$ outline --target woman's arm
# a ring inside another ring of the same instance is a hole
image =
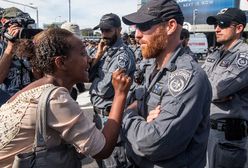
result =
[[[94,156],[92,156],[96,159],[100,159],[107,158],[112,152],[114,148],[117,141],[120,129],[122,119],[122,115],[124,110],[127,94],[129,90],[131,83],[131,78],[126,75],[125,75],[123,70],[118,70],[113,73],[112,78],[112,83],[115,91],[115,95],[113,101],[112,107],[109,115],[108,120],[105,125],[102,132],[103,133],[106,140],[105,146],[104,147],[99,153]]]

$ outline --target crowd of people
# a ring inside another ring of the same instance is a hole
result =
[[[101,35],[99,42],[93,41],[83,41],[78,24],[68,22],[63,24],[60,28],[50,28],[36,33],[30,38],[22,38],[20,35],[25,27],[12,19],[28,15],[15,7],[4,9],[1,21],[3,26],[1,40],[2,52],[0,59],[0,167],[11,167],[18,157],[26,153],[36,152],[38,147],[34,147],[34,143],[37,139],[38,128],[37,123],[40,119],[40,104],[45,102],[42,98],[49,89],[53,88],[46,101],[47,105],[45,111],[46,122],[45,126],[46,134],[43,138],[46,149],[47,155],[37,155],[28,166],[47,167],[54,165],[60,167],[69,167],[61,157],[61,163],[56,163],[57,158],[51,160],[49,152],[67,152],[71,147],[76,150],[74,160],[79,160],[85,156],[93,157],[100,168],[234,168],[248,168],[248,116],[247,112],[248,100],[248,79],[246,74],[248,69],[248,47],[242,36],[247,22],[245,12],[237,8],[230,8],[224,9],[214,16],[208,16],[206,23],[214,26],[216,40],[221,46],[208,55],[202,66],[198,63],[194,53],[188,47],[189,32],[183,28],[184,18],[183,13],[175,0],[151,0],[144,5],[136,12],[120,17],[113,13],[104,14],[93,29],[100,29]],[[94,112],[93,121],[86,117],[76,101],[77,93],[85,91],[84,82],[92,82],[89,92]],[[122,33],[121,22],[127,25],[135,25],[136,31],[129,34]],[[73,167],[81,167],[80,164]]]

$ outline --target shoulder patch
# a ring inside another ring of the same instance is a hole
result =
[[[236,65],[239,67],[237,68],[242,68],[247,67],[248,63],[248,53],[239,53],[239,54],[236,60]]]
[[[189,82],[191,78],[192,74],[193,73],[187,70],[181,69],[180,69],[178,70],[177,70],[173,72],[169,75],[168,84],[169,91],[175,98],[178,95],[185,89]]]
[[[128,57],[125,56],[125,55],[121,55],[119,56],[117,62],[118,60],[118,67],[124,69],[126,69],[129,63],[129,61]]]

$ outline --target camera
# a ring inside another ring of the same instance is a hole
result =
[[[2,29],[1,33],[2,37],[7,39],[8,40],[13,42],[17,39],[30,39],[43,30],[41,29],[34,29],[28,28],[28,25],[33,24],[35,23],[34,19],[33,19],[29,17],[23,18],[25,17],[15,17],[17,18],[12,18],[7,21],[2,27]],[[20,32],[15,36],[10,35],[7,30],[10,25],[12,25],[15,24],[21,28]]]

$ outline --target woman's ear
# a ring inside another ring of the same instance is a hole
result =
[[[65,59],[63,56],[58,56],[56,57],[55,58],[54,62],[57,69],[65,69],[66,68],[65,65],[65,61],[64,63]]]

